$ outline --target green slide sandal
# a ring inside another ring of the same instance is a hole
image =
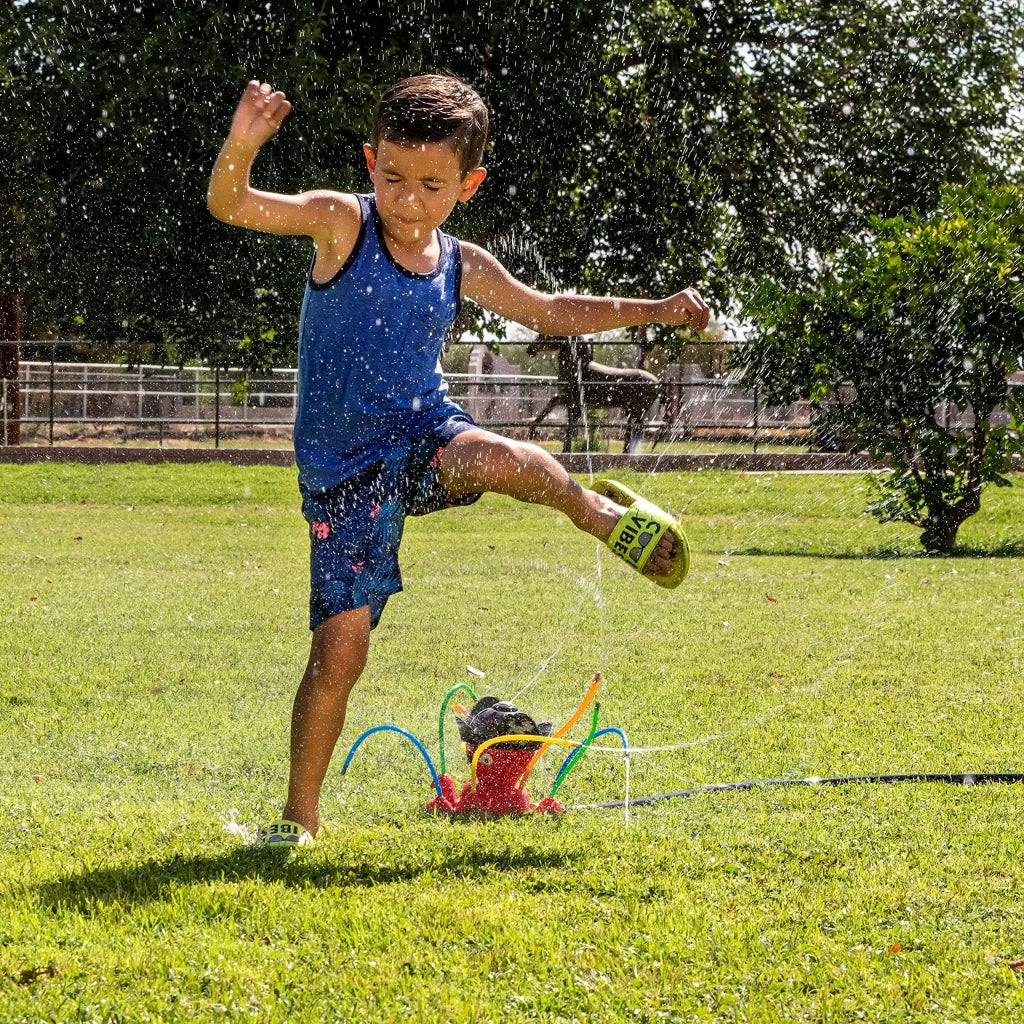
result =
[[[685,535],[676,520],[669,514],[616,481],[599,478],[592,484],[590,489],[611,499],[619,504],[627,506],[627,511],[616,525],[606,543],[611,551],[659,586],[671,589],[676,587],[688,573],[690,564],[690,551]],[[671,533],[676,540],[671,572],[667,575],[644,574],[644,569],[665,531]]]
[[[258,829],[257,840],[258,845],[265,848],[286,851],[301,846],[308,846],[313,844],[313,837],[301,824],[285,819],[277,819],[266,826]]]

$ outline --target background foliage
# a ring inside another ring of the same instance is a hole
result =
[[[479,198],[452,218],[451,231],[491,247],[515,273],[540,287],[657,295],[697,282],[720,308],[736,307],[739,282],[753,272],[790,285],[871,217],[933,208],[941,184],[1005,166],[1012,146],[1021,28],[1015,0],[812,1],[727,0],[717,3],[496,1],[478,9],[446,0],[263,5],[157,1],[144,4],[8,0],[0,8],[0,177],[8,193],[0,209],[0,289],[23,292],[24,335],[148,340],[175,359],[201,355],[251,366],[293,362],[299,299],[311,251],[307,241],[244,233],[215,222],[204,208],[207,177],[245,80],[260,76],[286,91],[296,107],[286,126],[256,162],[254,183],[275,190],[366,187],[358,145],[368,136],[377,94],[401,75],[446,68],[475,83],[493,109],[493,141],[486,158],[491,174]]]
[[[969,186],[944,188],[937,212],[929,217],[914,215],[874,221],[869,241],[849,240],[836,255],[832,271],[796,291],[768,289],[754,308],[760,326],[754,342],[741,353],[749,382],[758,384],[771,401],[787,402],[809,395],[823,413],[823,425],[835,427],[851,446],[890,458],[895,472],[878,478],[872,511],[883,521],[905,521],[922,528],[922,543],[930,551],[951,551],[960,525],[980,508],[981,491],[988,482],[1007,485],[1004,474],[1010,454],[1024,451],[1024,386],[1011,387],[1008,377],[1024,367],[1024,188],[990,187],[980,179]],[[960,426],[956,410],[971,410],[969,426]]]

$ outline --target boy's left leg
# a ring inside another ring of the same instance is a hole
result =
[[[525,502],[547,505],[564,513],[578,528],[605,542],[626,510],[608,498],[582,487],[548,452],[536,445],[510,439],[478,428],[463,431],[452,438],[444,449],[438,469],[440,481],[454,498],[486,491],[503,494]],[[666,532],[648,563],[650,573],[665,575],[671,573],[674,538]]]
[[[367,660],[371,622],[370,608],[366,606],[331,616],[313,630],[308,664],[293,704],[288,795],[282,815],[284,819],[301,824],[314,836],[319,828],[319,807],[321,791],[329,764],[344,723],[349,695],[365,667]]]

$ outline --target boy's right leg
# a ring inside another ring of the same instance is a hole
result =
[[[339,613],[324,620],[313,631],[309,660],[294,702],[291,726],[291,761],[287,802],[281,817],[300,823],[314,836],[319,826],[319,804],[322,785],[336,744],[344,724],[349,693],[366,666],[370,632],[370,607],[363,607]]]
[[[486,491],[507,495],[521,501],[546,505],[563,512],[578,528],[605,542],[626,509],[596,492],[583,487],[545,450],[536,445],[507,438],[477,427],[458,433],[445,447],[439,466],[439,480],[453,498]],[[648,564],[652,572],[666,575],[671,572],[675,538],[666,531]]]

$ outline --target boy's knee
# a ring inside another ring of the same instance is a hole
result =
[[[496,471],[515,463],[523,457],[516,442],[496,434],[487,434],[480,436],[467,437],[462,435],[447,448],[452,457],[442,461],[443,480],[449,487],[486,486]]]
[[[517,465],[524,464],[532,460],[538,451],[543,451],[537,446],[529,443],[502,437],[500,441],[497,451],[503,461]]]
[[[536,453],[542,450],[531,444],[502,437],[490,443],[486,450],[482,452],[479,461],[481,472],[480,480],[483,486],[500,486],[511,478],[523,473],[536,460]]]
[[[325,620],[314,630],[307,673],[312,680],[333,687],[352,687],[366,666],[369,646],[369,609],[365,607],[352,611],[340,613]]]
[[[335,691],[350,691],[358,680],[366,666],[367,660],[366,655],[359,652],[347,652],[344,657],[328,654],[311,657],[307,670],[308,679],[317,685]]]

